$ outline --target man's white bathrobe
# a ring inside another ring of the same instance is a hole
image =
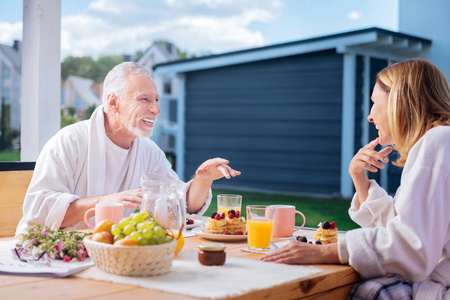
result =
[[[59,229],[70,204],[78,199],[105,195],[105,183],[108,179],[106,172],[106,165],[110,164],[108,169],[114,169],[114,161],[107,161],[105,153],[107,138],[105,133],[103,109],[102,104],[95,111],[90,119],[65,127],[49,140],[42,150],[37,160],[33,176],[24,201],[23,210],[23,216],[16,230],[16,238],[25,231],[27,227],[39,223],[44,226],[49,226],[53,229]],[[163,151],[152,141],[148,138],[136,138],[129,149],[129,164],[121,189],[118,185],[116,192],[140,188],[140,177],[142,173],[151,172],[160,174],[170,179],[179,180],[177,175],[172,169]],[[211,202],[211,190],[204,205],[197,214],[202,215]],[[85,222],[81,221],[73,226],[66,228],[71,230],[87,228]],[[186,194],[191,182],[186,184],[180,181],[180,186]],[[135,209],[125,208],[125,216],[131,214]]]

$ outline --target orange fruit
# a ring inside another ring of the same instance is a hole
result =
[[[111,233],[111,228],[114,223],[110,220],[107,219],[103,220],[96,225],[93,233],[101,232],[105,231]]]
[[[121,239],[115,242],[114,245],[117,246],[138,246],[138,242],[130,238],[126,237],[126,238]]]
[[[177,244],[175,250],[175,256],[181,251],[185,243],[184,244],[184,239],[182,234],[180,234],[180,236],[178,240],[177,239]]]

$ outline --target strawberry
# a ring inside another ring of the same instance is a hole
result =
[[[233,213],[229,213],[228,216],[229,219],[234,219],[234,217],[235,217]]]
[[[334,221],[330,223],[330,229],[335,229],[336,227],[336,225]]]
[[[237,230],[236,235],[243,235],[243,232],[242,231],[238,231]]]
[[[220,219],[225,219],[225,214],[223,211],[220,216]]]
[[[223,235],[232,235],[228,232],[224,232]]]
[[[216,214],[214,218],[216,220],[220,220],[221,218],[220,214]]]
[[[235,217],[238,218],[240,217],[240,212],[238,211],[236,211]]]

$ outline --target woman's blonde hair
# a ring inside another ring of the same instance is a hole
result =
[[[450,87],[444,75],[438,68],[428,61],[421,59],[411,59],[405,61],[393,64],[380,71],[377,76],[377,82],[383,90],[389,94],[388,114],[390,130],[393,138],[394,146],[399,155],[394,164],[398,166],[404,166],[406,160],[410,149],[429,129],[441,125],[450,125]]]

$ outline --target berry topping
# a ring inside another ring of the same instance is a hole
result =
[[[232,209],[231,208],[228,212],[228,214],[233,214],[234,215],[237,213]]]
[[[223,235],[232,235],[228,232],[224,232]]]
[[[330,223],[330,229],[335,229],[336,227],[336,225],[334,221]]]
[[[235,216],[237,218],[241,217],[240,216],[240,212],[238,211],[236,211]]]
[[[306,237],[307,236],[298,236],[296,237],[297,241],[298,241],[302,242],[307,243],[308,241]]]
[[[220,219],[225,219],[225,214],[223,211],[220,216]]]
[[[216,214],[214,218],[216,220],[220,220],[220,214]]]
[[[320,245],[322,244],[320,240],[319,240],[315,242],[315,244]]]
[[[312,241],[309,241],[308,244],[312,244]]]
[[[193,219],[189,219],[188,222],[188,224],[194,224],[194,220]]]
[[[234,219],[234,217],[235,217],[233,213],[229,213],[228,216],[229,219]]]
[[[299,241],[302,237],[303,236],[296,236],[296,240]]]
[[[211,217],[213,220],[218,213],[217,212],[217,211],[213,211],[211,215]]]
[[[327,221],[326,221],[322,224],[322,228],[325,229],[330,229],[330,223]]]
[[[243,235],[243,232],[242,231],[238,231],[237,230],[236,235]]]

